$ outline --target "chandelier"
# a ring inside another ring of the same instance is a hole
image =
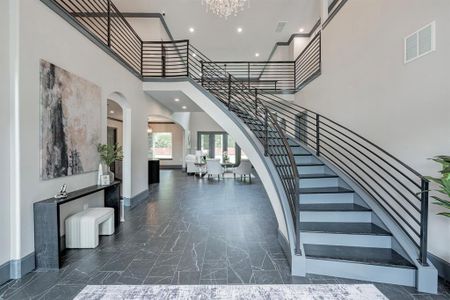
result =
[[[238,12],[242,11],[247,3],[248,8],[250,4],[250,0],[202,0],[202,5],[206,5],[206,10],[212,12],[217,15],[226,19],[231,15],[237,16]]]

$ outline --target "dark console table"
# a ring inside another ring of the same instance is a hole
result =
[[[148,163],[148,184],[159,183],[160,181],[160,161],[158,160],[149,160]]]
[[[104,206],[114,208],[115,220],[115,226],[120,225],[120,182],[117,181],[107,186],[99,186],[95,185],[68,193],[68,197],[61,199],[51,198],[34,203],[33,207],[34,211],[34,231],[35,249],[36,267],[39,269],[57,269],[61,267],[61,253],[60,228],[60,206],[67,203],[97,192],[104,191]]]

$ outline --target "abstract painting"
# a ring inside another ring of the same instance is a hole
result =
[[[46,61],[40,60],[40,135],[41,173],[41,179],[44,180],[86,173],[97,170],[99,161],[97,146],[101,140],[101,91],[98,86]]]

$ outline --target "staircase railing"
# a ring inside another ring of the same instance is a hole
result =
[[[295,228],[295,254],[301,255],[300,241],[299,198],[299,175],[293,154],[288,142],[287,138],[283,132],[276,116],[266,107],[264,102],[260,98],[261,96],[257,89],[248,89],[246,85],[240,80],[228,73],[219,65],[214,64],[206,56],[193,46],[190,47],[191,52],[189,56],[189,68],[191,78],[203,86],[246,123],[264,147],[264,154],[270,157],[273,162],[282,184],[289,204]],[[204,68],[205,64],[208,64],[208,68]]]
[[[324,116],[293,103],[288,102],[274,95],[263,94],[260,98],[269,110],[275,114],[284,127],[284,133],[297,139],[314,151],[316,155],[326,159],[352,179],[384,209],[417,247],[419,255],[419,260],[422,265],[427,265],[427,252],[428,196],[429,181],[419,173],[397,158],[366,138],[346,127]]]
[[[298,105],[286,101],[269,93],[262,93],[265,89],[261,82],[257,83],[251,70],[247,74],[247,81],[243,80],[237,72],[235,77],[227,71],[224,66],[210,60],[186,40],[165,42],[143,42],[117,8],[108,0],[41,0],[100,46],[111,54],[134,74],[143,79],[154,77],[189,77],[199,83],[214,95],[249,126],[258,138],[276,167],[290,206],[296,229],[296,252],[300,255],[299,215],[298,211],[299,177],[295,161],[287,139],[288,135],[295,138],[329,161],[353,180],[376,201],[380,204],[417,247],[421,265],[427,265],[428,180],[416,171],[377,145],[348,128],[326,117]],[[293,74],[295,90],[301,89],[321,73],[321,36],[319,32],[295,60]],[[263,74],[272,74],[273,79],[278,77],[267,71],[273,69],[272,62],[267,62],[266,66],[261,68],[260,80],[269,80]]]

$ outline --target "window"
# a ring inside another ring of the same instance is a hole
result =
[[[220,160],[222,163],[223,161],[225,151],[228,157],[228,161],[233,164],[238,165],[241,159],[248,159],[246,155],[242,152],[240,148],[236,143],[233,137],[232,137],[225,132],[198,132],[197,146],[197,150],[201,150],[206,152],[209,158],[221,159]]]
[[[404,43],[404,60],[406,64],[429,53],[436,49],[435,32],[435,22],[432,22],[405,38]]]
[[[170,132],[156,132],[152,133],[152,150],[154,158],[159,159],[171,160],[173,158],[172,155],[172,133]]]

